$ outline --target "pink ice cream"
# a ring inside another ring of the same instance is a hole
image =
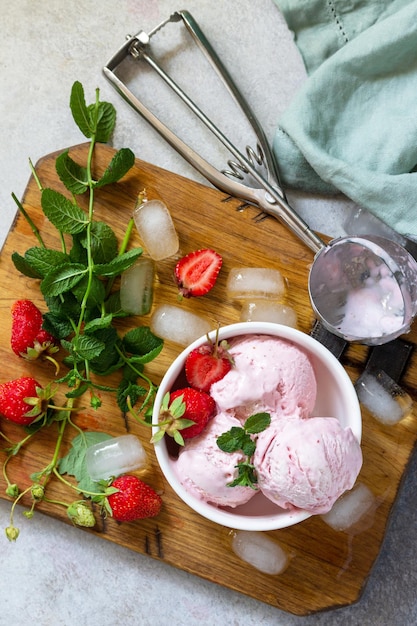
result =
[[[217,445],[217,438],[234,426],[241,426],[240,422],[232,416],[220,412],[210,422],[202,434],[186,441],[185,446],[181,449],[175,465],[177,474],[181,483],[189,493],[200,499],[215,505],[235,507],[246,503],[258,492],[250,487],[234,487],[226,486],[237,477],[236,465],[246,457],[240,452],[231,453],[223,452]]]
[[[301,417],[309,417],[315,405],[317,388],[314,370],[307,355],[299,348],[289,341],[266,335],[248,335],[235,338],[230,343],[229,351],[235,364],[224,378],[212,385],[210,392],[220,411],[229,411],[233,409],[241,419],[259,411],[269,411],[272,417],[284,415],[295,415]]]
[[[337,499],[346,491],[353,487],[362,465],[362,454],[360,446],[350,428],[344,429],[336,418],[326,417],[314,417],[306,420],[292,420],[283,425],[271,426],[259,435],[257,446],[253,461],[257,474],[259,487],[263,494],[279,506],[285,509],[297,507],[315,514],[323,514],[329,511]]]

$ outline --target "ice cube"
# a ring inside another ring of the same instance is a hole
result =
[[[195,340],[207,334],[213,328],[208,320],[196,314],[174,305],[160,305],[153,313],[150,322],[150,327],[153,333],[162,339],[166,339],[181,345],[186,346]]]
[[[167,258],[176,254],[179,248],[179,239],[170,213],[166,205],[162,202],[158,200],[145,200],[139,206],[135,208],[133,215],[135,223],[142,240],[144,246],[151,257],[156,261]]]
[[[413,401],[409,394],[404,391],[401,387],[382,370],[379,370],[371,373],[365,370],[355,383],[355,387],[360,403],[379,421],[386,425],[392,425],[397,423],[411,413],[413,405]]]
[[[120,297],[122,309],[127,313],[138,315],[144,315],[150,312],[153,299],[153,291],[155,272],[155,265],[151,258],[140,257],[137,262],[126,271],[122,273],[120,287]]]
[[[262,532],[254,531],[239,531],[233,531],[232,538],[232,548],[237,556],[260,571],[272,575],[281,574],[287,567],[289,561],[287,553],[282,549],[280,545]]]
[[[352,490],[342,495],[335,503],[330,511],[321,517],[327,524],[335,530],[342,531],[346,531],[356,524],[375,508],[376,498],[370,489],[364,483],[357,483]]]
[[[257,321],[277,323],[296,328],[297,326],[297,316],[295,311],[293,308],[282,303],[271,300],[263,300],[259,299],[254,301],[249,300],[242,302],[240,321]]]
[[[141,443],[137,437],[133,435],[124,435],[117,437],[113,437],[93,445],[86,449],[86,465],[87,471],[93,481],[106,480],[112,477],[116,477],[127,472],[144,468],[146,466],[147,458],[146,453]]]
[[[285,283],[282,275],[278,270],[269,268],[261,268],[243,267],[230,270],[226,285],[227,295],[229,299],[236,300],[261,298],[266,299],[273,298],[277,299],[285,293]]]

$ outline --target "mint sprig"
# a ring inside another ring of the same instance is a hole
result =
[[[127,315],[121,310],[119,292],[112,289],[115,278],[134,264],[143,251],[140,247],[126,250],[131,223],[127,225],[127,235],[119,249],[116,235],[110,226],[94,218],[94,195],[96,189],[116,182],[122,178],[134,164],[135,158],[131,150],[124,148],[115,153],[102,176],[94,179],[92,165],[95,143],[108,141],[114,129],[116,117],[115,108],[109,103],[100,101],[98,89],[94,104],[86,105],[83,85],[76,81],[71,89],[70,106],[74,120],[83,134],[91,140],[86,163],[77,163],[65,149],[56,160],[56,170],[61,181],[71,194],[71,199],[55,189],[44,188],[32,164],[32,171],[41,193],[41,210],[58,232],[62,250],[47,248],[39,232],[35,232],[39,245],[27,249],[24,257],[14,252],[12,259],[16,269],[28,277],[40,279],[40,289],[48,308],[44,318],[44,328],[59,340],[67,353],[64,360],[70,372],[58,382],[67,382],[71,388],[77,387],[78,392],[70,391],[67,397],[75,397],[94,387],[101,388],[91,380],[91,373],[106,375],[120,369],[124,375],[117,391],[119,406],[123,412],[127,412],[126,391],[127,386],[131,397],[144,399],[141,409],[147,409],[157,389],[143,374],[143,364],[156,358],[164,343],[143,326],[120,337],[113,323],[114,319]],[[76,196],[88,193],[88,211],[78,205]],[[23,207],[18,203],[24,216],[33,224]],[[66,242],[64,235],[71,236],[71,248]],[[139,378],[146,384],[136,385],[134,381]],[[92,395],[94,406],[97,406],[97,396]]]
[[[60,351],[65,353],[62,360],[68,371],[53,381],[57,386],[63,385],[66,398],[65,410],[51,408],[44,420],[26,429],[28,433],[17,445],[0,434],[10,445],[2,468],[8,492],[14,499],[6,535],[13,542],[19,533],[13,522],[13,514],[17,503],[32,490],[32,485],[22,491],[7,476],[7,462],[44,427],[56,422],[58,433],[51,462],[30,477],[36,484],[38,494],[26,516],[31,517],[39,500],[68,506],[68,515],[72,505],[48,499],[46,487],[51,477],[55,476],[71,489],[83,493],[84,497],[102,497],[101,491],[92,491],[85,474],[84,457],[89,435],[81,434],[73,442],[72,452],[60,462],[61,446],[67,426],[79,429],[71,419],[74,402],[86,394],[92,408],[99,409],[101,404],[100,391],[114,392],[121,412],[125,414],[138,402],[138,409],[133,414],[136,418],[142,412],[146,415],[151,410],[157,387],[144,373],[144,366],[160,353],[164,343],[145,326],[134,328],[122,335],[116,322],[118,318],[128,316],[122,309],[115,279],[133,265],[142,253],[142,248],[128,249],[134,222],[130,217],[121,244],[111,226],[95,218],[95,190],[119,181],[135,164],[135,156],[129,148],[123,148],[114,154],[102,175],[97,178],[93,169],[93,159],[96,144],[108,142],[115,127],[116,111],[111,103],[100,101],[98,88],[92,104],[86,105],[84,90],[80,82],[75,82],[71,90],[70,107],[75,123],[86,138],[90,140],[86,162],[78,163],[70,155],[68,150],[63,151],[55,161],[56,172],[67,193],[44,187],[36,169],[30,160],[31,171],[40,193],[40,206],[51,227],[56,229],[59,243],[55,248],[48,247],[30,214],[13,193],[13,198],[36,239],[35,245],[22,254],[12,253],[12,260],[16,269],[26,277],[37,280],[47,308],[42,327],[60,341]],[[99,379],[117,371],[121,374],[116,388]],[[74,523],[92,526],[95,518],[90,510],[89,520],[77,522],[78,515],[70,514]],[[73,474],[79,485],[72,485],[62,475],[66,473]],[[86,196],[86,204],[77,202],[80,195]],[[86,513],[77,500],[75,510]]]
[[[235,466],[238,471],[238,476],[231,482],[226,485],[231,487],[242,486],[250,487],[256,490],[257,480],[256,471],[251,461],[256,449],[256,443],[252,436],[264,431],[271,423],[270,413],[262,412],[249,416],[242,427],[233,426],[230,430],[224,433],[217,438],[217,444],[220,449],[225,452],[230,453],[242,451],[246,458]]]

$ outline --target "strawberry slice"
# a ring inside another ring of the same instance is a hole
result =
[[[222,379],[231,369],[233,362],[232,358],[228,352],[228,345],[226,341],[218,342],[217,337],[214,343],[210,342],[196,348],[190,352],[186,359],[185,366],[185,372],[187,381],[190,386],[201,391],[208,392],[212,384]]]
[[[179,290],[180,297],[204,296],[214,285],[222,265],[222,258],[218,253],[211,249],[201,249],[190,253],[179,260],[175,268],[175,277]]]

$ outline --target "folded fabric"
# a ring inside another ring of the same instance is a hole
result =
[[[284,186],[301,189],[309,192],[332,193],[341,192],[358,204],[374,213],[399,232],[417,235],[417,74],[417,0],[354,0],[275,0],[294,35],[309,76],[280,120],[274,140],[273,147],[279,165]]]

